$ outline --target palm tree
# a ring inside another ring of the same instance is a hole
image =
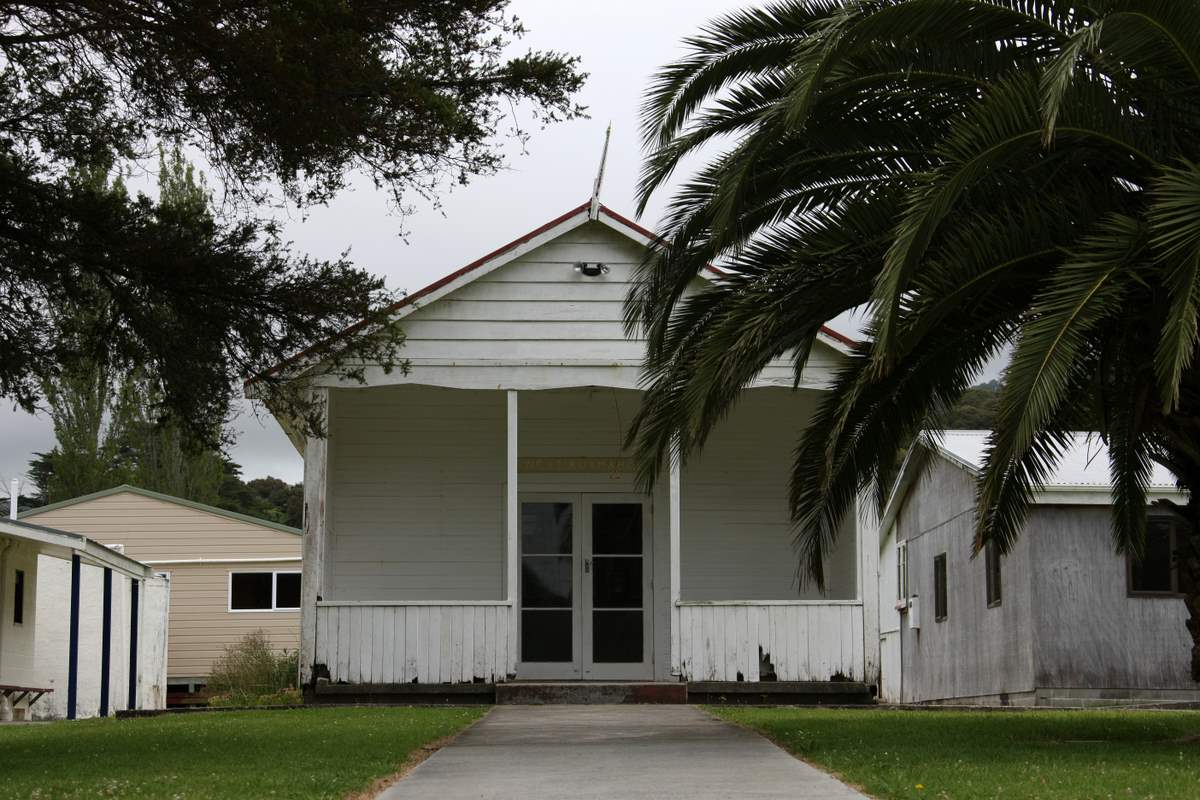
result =
[[[662,227],[664,247],[642,269],[627,305],[627,325],[649,338],[647,399],[630,432],[649,482],[674,447],[686,460],[768,360],[792,354],[799,373],[824,321],[853,308],[868,308],[867,332],[798,445],[790,489],[798,552],[806,575],[823,586],[822,563],[855,496],[873,486],[885,491],[897,455],[923,427],[934,427],[991,358],[1012,347],[978,496],[976,549],[993,540],[1006,552],[1020,532],[1032,493],[1056,462],[1072,430],[1099,430],[1108,442],[1113,480],[1113,537],[1119,551],[1139,555],[1144,546],[1148,479],[1153,461],[1169,467],[1192,498],[1179,512],[1195,531],[1179,558],[1189,589],[1193,678],[1200,680],[1200,375],[1196,359],[1200,308],[1200,6],[1173,0],[794,0],[725,15],[686,41],[687,55],[658,72],[643,106],[647,157],[640,187],[641,208],[690,154],[705,161],[672,195]],[[698,293],[684,293],[702,266],[715,261],[729,266],[728,278]]]

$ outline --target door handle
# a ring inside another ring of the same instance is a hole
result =
[[[591,560],[590,558],[584,558],[584,566],[585,574],[590,574]]]

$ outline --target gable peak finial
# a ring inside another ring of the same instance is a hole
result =
[[[597,220],[599,217],[600,207],[600,195],[612,129],[611,120],[607,128],[601,157],[597,174],[594,183],[592,195],[588,215],[590,220]]]

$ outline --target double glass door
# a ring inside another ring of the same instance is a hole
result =
[[[521,500],[519,678],[615,680],[649,679],[652,675],[650,519],[648,506],[643,496],[607,494],[524,495]]]

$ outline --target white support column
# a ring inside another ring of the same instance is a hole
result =
[[[681,598],[680,578],[681,574],[680,548],[681,544],[681,467],[676,444],[670,458],[669,497],[670,612],[671,636],[671,671],[673,675],[682,675],[680,647],[680,632],[679,628],[680,616],[679,602]]]
[[[519,628],[518,587],[518,547],[519,525],[518,476],[518,392],[510,388],[507,392],[506,436],[506,498],[505,502],[506,564],[506,592],[512,623],[509,629],[509,668],[515,672],[517,660],[517,632]]]
[[[304,533],[302,546],[303,564],[301,610],[301,631],[299,661],[301,686],[307,685],[312,681],[316,650],[317,620],[317,603],[323,596],[324,559],[327,528],[327,500],[330,394],[328,388],[314,389],[314,399],[323,404],[325,438],[309,437],[306,442],[304,458]]]
[[[878,686],[880,678],[879,563],[880,538],[878,513],[870,489],[858,493],[854,510],[858,555],[858,578],[859,596],[862,602],[863,628],[864,680]]]

